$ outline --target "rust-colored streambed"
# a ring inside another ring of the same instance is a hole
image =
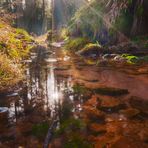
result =
[[[63,50],[59,48],[47,49],[44,47],[38,46],[32,50],[30,55],[31,59],[26,61],[26,82],[16,90],[9,94],[0,96],[0,148],[38,148],[42,147],[52,119],[55,115],[58,116],[59,122],[56,133],[50,142],[49,147],[55,147],[59,148],[72,146],[76,144],[80,148],[87,146],[99,148],[104,147],[123,148],[128,147],[133,148],[141,148],[148,147],[148,75],[146,72],[146,67],[137,66],[130,67],[124,67],[114,68],[110,66],[100,66],[86,64],[82,58],[75,56],[70,56]],[[70,124],[78,122],[73,120],[80,120],[83,124],[82,130],[80,124],[73,124],[76,126],[70,126],[71,129],[64,127]],[[69,122],[65,125],[63,120],[68,120]],[[74,138],[78,135],[84,138]],[[61,124],[64,128],[60,132]]]

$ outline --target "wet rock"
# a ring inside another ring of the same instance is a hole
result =
[[[117,56],[119,55],[117,54],[106,54],[101,57],[104,59],[111,59],[116,57]]]
[[[113,59],[114,61],[125,62],[126,60],[126,59],[119,55],[115,56]]]
[[[124,115],[125,117],[130,118],[134,117],[140,113],[141,112],[137,109],[133,108],[129,108],[125,110],[121,110],[120,113]]]
[[[106,87],[102,88],[98,88],[93,90],[95,93],[105,95],[112,96],[116,96],[125,95],[129,93],[127,89],[113,88],[109,87]]]
[[[148,143],[148,129],[146,128],[142,129],[138,134],[138,135],[142,141],[145,141],[143,142]]]
[[[119,121],[126,121],[127,119],[124,115],[114,114],[109,115],[111,116],[107,116],[105,120],[107,123]]]
[[[134,108],[135,108],[148,115],[148,101],[143,99],[144,98],[135,97],[137,96],[132,96],[129,100],[130,105]]]
[[[94,136],[100,136],[104,135],[107,131],[106,130],[106,126],[105,125],[95,124],[97,123],[93,123],[89,125],[88,128],[89,132]]]
[[[60,71],[65,71],[70,69],[70,66],[66,66],[68,67],[58,67],[53,70]]]
[[[99,56],[103,51],[104,50],[103,47],[100,46],[95,44],[89,44],[87,45],[81,50],[77,52],[77,54],[82,56],[89,57],[93,57],[91,58]]]
[[[94,83],[100,81],[96,79],[94,79],[90,80],[92,79],[88,80],[90,79],[81,79],[87,82]]]
[[[114,113],[118,112],[123,109],[126,109],[126,105],[119,101],[120,100],[109,98],[111,99],[106,99],[102,100],[100,106],[98,104],[97,108],[102,111],[108,113]]]
[[[8,93],[7,97],[15,97],[19,95],[17,92],[13,92],[15,93],[9,94]]]
[[[112,148],[146,148],[147,146],[147,145],[143,143],[139,140],[131,139],[133,138],[123,137],[119,137],[117,141],[116,139],[116,142],[109,147]]]
[[[102,112],[94,108],[88,107],[90,106],[86,106],[82,109],[84,109],[84,113],[85,113],[89,121],[90,120],[91,122],[100,123],[104,123],[105,119],[105,114]]]

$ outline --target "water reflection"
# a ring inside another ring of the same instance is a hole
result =
[[[18,86],[17,90],[6,96],[1,97],[0,102],[0,120],[5,122],[1,123],[9,130],[3,132],[3,128],[0,128],[1,136],[0,137],[0,141],[5,137],[5,133],[11,133],[15,140],[12,140],[16,143],[18,143],[18,139],[20,139],[22,146],[27,141],[30,148],[30,143],[29,139],[35,139],[35,137],[31,138],[32,134],[31,131],[35,125],[50,124],[53,117],[57,116],[60,122],[65,121],[70,117],[85,119],[89,123],[85,123],[90,127],[93,126],[90,130],[100,130],[100,126],[108,126],[105,133],[113,128],[119,130],[123,128],[123,126],[128,129],[129,122],[134,120],[134,118],[138,119],[144,116],[147,119],[146,113],[147,116],[147,105],[145,111],[144,107],[146,103],[137,103],[137,98],[133,98],[127,105],[128,100],[124,100],[124,97],[129,97],[120,95],[114,97],[110,94],[114,93],[122,89],[115,90],[110,88],[110,84],[116,81],[121,82],[122,85],[125,79],[127,83],[130,79],[128,75],[122,74],[116,71],[99,67],[88,66],[77,59],[75,59],[77,63],[73,64],[68,56],[62,55],[58,56],[54,49],[49,55],[49,50],[44,47],[39,46],[31,50],[33,51],[31,52],[29,62],[25,61],[26,65],[26,79],[25,84],[22,85],[20,89]],[[105,89],[101,90],[106,94],[105,96],[100,94],[99,88],[102,83],[109,87],[110,89]],[[81,70],[75,68],[79,65]],[[3,111],[7,112],[2,117]],[[95,72],[97,68],[99,68],[99,72]],[[137,81],[140,83],[144,86],[144,85],[141,81]],[[2,107],[7,107],[8,111]],[[140,129],[137,125],[135,128]],[[40,140],[37,136],[36,140]],[[133,83],[135,79],[132,79]],[[92,134],[90,131],[88,134]],[[115,125],[117,121],[117,126]],[[92,125],[95,124],[96,127]],[[140,108],[138,107],[143,106]]]
[[[71,76],[66,77],[60,77],[56,75],[55,74],[55,70],[57,67],[57,62],[64,59],[58,59],[54,58],[55,54],[48,55],[48,51],[44,48],[39,46],[31,53],[31,59],[28,60],[32,62],[26,62],[28,66],[27,65],[26,72],[26,83],[21,92],[14,97],[14,93],[6,97],[10,98],[9,117],[14,121],[16,122],[18,117],[21,117],[30,115],[36,113],[43,114],[46,119],[46,117],[50,118],[53,117],[56,113],[58,109],[62,104],[63,103],[65,98],[70,102],[72,103],[76,100],[74,100],[73,91],[73,85]],[[74,107],[80,107],[80,105],[77,105],[72,107],[76,108]],[[73,112],[75,112],[75,109],[73,109]],[[32,57],[32,55],[37,55],[35,56]]]

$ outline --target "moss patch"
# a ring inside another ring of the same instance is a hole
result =
[[[34,42],[32,38],[25,30],[21,29],[17,29],[12,27],[5,22],[3,22],[0,18],[0,20],[2,23],[0,25],[0,60],[0,90],[1,92],[4,88],[5,90],[10,86],[14,85],[17,83],[23,78],[22,75],[22,67],[20,63],[22,59],[24,59],[28,56],[29,52],[33,45],[33,41]]]
[[[87,39],[83,38],[77,38],[73,39],[70,39],[65,46],[65,48],[66,50],[77,51],[83,48],[89,41]]]

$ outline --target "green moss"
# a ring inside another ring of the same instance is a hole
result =
[[[76,38],[74,39],[70,39],[68,42],[65,46],[65,48],[66,50],[77,51],[83,48],[89,41],[87,39],[83,38]]]
[[[133,64],[138,62],[139,60],[140,59],[136,56],[128,54],[122,54],[122,57],[126,59],[128,63]]]
[[[17,28],[15,31],[16,35],[15,33],[15,37],[19,37],[20,36],[22,40],[31,41],[32,41],[32,37],[28,34],[28,32],[23,29]]]
[[[22,77],[21,72],[16,65],[14,65],[12,61],[10,59],[9,60],[7,56],[1,53],[0,54],[0,90],[2,90],[8,87],[8,86],[16,84]]]
[[[4,52],[10,56],[10,58],[14,59],[18,59],[16,60],[23,58],[27,56],[29,52],[32,47],[32,45],[30,44],[33,40],[32,39],[27,32],[21,29],[16,29],[15,32],[13,32],[9,33],[9,39],[6,46],[7,46],[4,51]]]
[[[86,44],[84,48],[83,47],[82,51],[85,51],[93,49],[100,49],[101,47],[102,46],[98,43],[89,43],[87,44]]]
[[[0,35],[0,91],[6,89],[8,89],[8,87],[12,86],[19,82],[23,77],[22,72],[22,68],[20,62],[23,59],[27,57],[30,50],[32,48],[33,42],[32,38],[25,30],[21,29],[12,28],[11,26],[7,25],[7,23],[3,24],[0,23],[0,28],[2,27],[1,31],[3,32]]]
[[[112,96],[116,96],[125,95],[129,93],[128,90],[124,89],[115,88],[105,87],[103,88],[98,88],[93,90],[95,93],[105,95]]]

